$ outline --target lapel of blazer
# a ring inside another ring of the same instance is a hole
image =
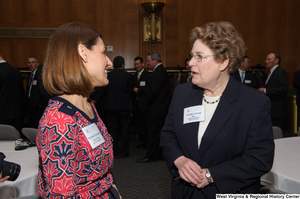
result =
[[[158,72],[159,72],[164,68],[162,64],[161,64],[157,66],[153,72],[153,73]]]
[[[142,79],[142,82],[145,78],[145,74],[146,74],[145,68],[140,77],[140,82]]]
[[[229,81],[221,97],[221,99],[209,124],[202,138],[202,140],[200,146],[198,157],[201,158],[212,143],[219,132],[226,122],[231,116],[233,114],[234,110],[231,105],[231,103],[237,99],[238,91],[238,87],[239,85],[237,81],[234,77],[230,77]]]
[[[233,76],[240,82],[241,82],[241,79],[238,68],[237,70],[232,73]]]
[[[241,82],[241,77],[238,69],[236,75],[238,77],[238,81]]]
[[[270,82],[272,82],[275,77],[275,75],[277,72],[280,66],[278,66],[272,73],[265,87],[267,87],[268,86]]]
[[[192,148],[192,150],[195,154],[193,156],[198,158],[198,152],[197,154],[198,148],[198,132],[199,122],[195,122],[187,124],[187,128],[188,136],[189,137]],[[193,89],[191,93],[191,98],[188,98],[191,100],[188,100],[185,106],[186,108],[194,106],[202,105],[202,101],[203,95],[204,90],[203,89],[196,86],[197,85],[192,85],[193,87]]]

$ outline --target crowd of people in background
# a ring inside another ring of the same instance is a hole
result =
[[[134,60],[135,73],[131,74],[125,70],[125,59],[121,56],[115,57],[112,63],[106,55],[101,57],[95,54],[99,51],[104,55],[105,49],[100,33],[77,23],[62,26],[54,36],[59,40],[51,39],[48,48],[54,51],[59,51],[51,42],[66,42],[61,39],[62,35],[71,36],[63,29],[78,29],[89,34],[90,40],[83,44],[78,44],[74,52],[67,52],[66,55],[74,56],[79,53],[80,59],[74,62],[74,66],[61,66],[50,53],[47,53],[46,66],[40,65],[38,59],[32,56],[28,58],[27,65],[30,73],[24,90],[21,73],[0,56],[0,123],[14,126],[25,140],[26,138],[21,132],[22,127],[39,128],[37,143],[40,156],[40,174],[52,157],[44,156],[41,152],[47,149],[44,136],[60,136],[64,133],[72,133],[64,138],[66,143],[73,143],[81,131],[66,129],[56,129],[57,124],[74,128],[86,126],[82,130],[85,134],[96,131],[93,123],[100,128],[102,143],[93,143],[97,149],[104,142],[108,162],[102,167],[106,172],[104,177],[96,172],[93,180],[83,181],[87,184],[92,183],[87,189],[92,190],[101,195],[118,195],[113,176],[110,171],[112,158],[127,158],[130,154],[130,124],[134,123],[134,132],[137,136],[137,147],[146,149],[145,156],[137,159],[137,163],[147,163],[165,158],[173,178],[172,197],[183,192],[199,197],[227,191],[258,191],[259,177],[271,169],[273,158],[273,143],[271,126],[278,126],[284,131],[285,126],[284,122],[287,112],[288,74],[280,65],[281,57],[276,53],[268,53],[265,62],[270,74],[250,69],[250,58],[244,55],[244,43],[238,34],[230,35],[230,42],[224,38],[229,46],[237,46],[237,50],[220,52],[209,42],[199,29],[193,29],[191,40],[193,48],[184,62],[186,68],[185,72],[180,71],[171,78],[163,65],[160,53],[153,51],[148,53],[145,65],[143,57],[137,56]],[[59,195],[72,196],[72,192],[55,194],[51,180],[61,180],[65,176],[54,177],[47,174],[39,175],[39,185],[40,195],[46,196]],[[226,135],[232,131],[243,131],[240,136],[218,138],[214,141],[206,132],[219,132],[221,128]],[[212,27],[234,30],[230,23],[211,23],[202,28],[217,36]],[[194,121],[186,110],[197,114],[203,110],[198,105],[200,100],[207,108],[207,112]],[[264,157],[260,160],[242,157],[244,153],[251,153],[249,146],[254,150],[253,157],[263,151]],[[232,161],[240,157],[240,161],[251,165],[252,173],[244,171],[237,162]],[[87,193],[79,181],[72,185],[78,195]],[[293,86],[300,91],[300,71],[295,73]],[[81,75],[69,73],[78,65],[84,71]],[[233,145],[250,151],[241,150],[227,155]],[[60,114],[64,121],[53,120],[50,114]],[[223,138],[227,138],[232,145],[222,148]],[[84,153],[91,150],[82,139]],[[99,150],[97,155],[86,154],[86,158],[98,159]],[[105,185],[105,191],[96,189],[99,183]],[[79,166],[72,163],[72,175]],[[244,124],[239,129],[233,129],[234,124]],[[222,172],[229,169],[237,171],[229,174]],[[57,169],[63,168],[66,163],[62,161]],[[53,144],[61,144],[59,140],[54,139]],[[77,37],[84,40],[83,35],[71,35]],[[222,179],[232,180],[230,184],[221,180]],[[109,67],[113,67],[112,72],[106,72]],[[226,117],[231,118],[226,122],[222,120]],[[191,145],[191,140],[199,140],[196,142]],[[210,148],[206,143],[210,143],[214,148]],[[265,136],[257,135],[263,131]],[[238,145],[247,143],[248,147]],[[82,181],[86,177],[82,172]],[[222,37],[229,37],[226,32]],[[233,109],[242,112],[237,114]],[[206,121],[200,117],[207,117]],[[72,157],[74,161],[79,157]],[[297,96],[297,105],[300,100]],[[213,115],[219,118],[214,120]],[[185,135],[191,132],[190,137]],[[55,128],[54,133],[50,128]],[[70,59],[66,56],[62,59]],[[199,148],[199,154],[195,153]],[[226,153],[221,157],[222,152]],[[87,77],[92,77],[89,81]]]
[[[162,126],[158,121],[164,121],[169,100],[172,96],[175,89],[178,85],[191,81],[193,77],[190,64],[190,55],[184,62],[186,70],[184,72],[181,70],[175,75],[173,74],[169,75],[163,70],[164,76],[158,72],[161,70],[154,70],[157,66],[161,65],[161,60],[160,55],[156,52],[152,52],[148,54],[146,67],[142,57],[136,57],[134,61],[134,68],[136,72],[130,75],[125,69],[125,59],[118,55],[114,60],[113,64],[114,70],[110,72],[108,76],[110,83],[107,87],[96,87],[94,92],[90,95],[90,100],[94,102],[100,115],[103,120],[111,129],[111,133],[116,143],[114,147],[115,157],[125,157],[129,156],[129,144],[130,124],[135,123],[138,142],[136,148],[157,148],[154,143],[158,143],[157,138],[157,133]],[[37,128],[40,119],[51,97],[45,89],[42,82],[41,75],[43,64],[40,65],[38,59],[32,56],[28,58],[27,65],[30,72],[26,80],[26,89],[24,92],[22,78],[20,72],[6,62],[0,56],[1,70],[6,72],[1,73],[2,89],[1,91],[2,95],[0,106],[3,107],[0,122],[3,124],[9,124],[14,126],[20,133],[23,138],[25,138],[21,131],[22,127],[28,127]],[[281,58],[278,53],[270,53],[267,57],[265,63],[270,72],[266,74],[263,67],[258,68],[254,67],[250,68],[250,57],[244,56],[237,70],[231,71],[231,75],[237,80],[246,85],[265,93],[271,99],[272,107],[271,115],[273,125],[280,127],[284,132],[284,121],[287,114],[287,103],[288,79],[286,71],[279,66]],[[299,90],[299,72],[295,72],[293,86]],[[150,118],[157,118],[158,114],[162,118],[155,120]],[[121,147],[118,146],[120,138],[122,142]],[[157,154],[156,149],[148,149]],[[154,160],[158,159],[159,155],[154,155]],[[164,107],[159,108],[154,104],[156,104]],[[156,141],[152,141],[153,137],[156,137]],[[144,157],[152,156],[150,153]],[[161,100],[156,98],[163,98],[166,100]],[[152,71],[155,71],[153,78]],[[161,95],[166,93],[166,97]],[[156,77],[157,72],[160,76]],[[154,127],[158,129],[150,129]]]
[[[171,97],[170,80],[165,68],[161,63],[162,61],[160,55],[156,51],[152,51],[147,56],[147,65],[149,72],[145,68],[143,58],[137,56],[134,60],[134,67],[136,71],[133,75],[125,71],[125,61],[123,57],[119,56],[115,57],[113,61],[114,70],[108,73],[109,84],[101,89],[97,89],[90,95],[91,100],[97,103],[101,101],[105,104],[103,107],[107,114],[104,118],[108,118],[108,123],[106,123],[113,138],[114,142],[114,158],[125,158],[129,156],[129,126],[131,121],[135,126],[133,132],[136,133],[138,141],[136,148],[145,148],[147,151],[144,157],[139,158],[137,161],[139,163],[152,162],[163,158],[161,150],[159,146],[160,134],[168,109]],[[99,108],[99,112],[104,110]]]

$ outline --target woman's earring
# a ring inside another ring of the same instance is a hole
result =
[[[85,61],[86,64],[88,61],[87,57],[84,61]]]

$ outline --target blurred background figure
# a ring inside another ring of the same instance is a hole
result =
[[[284,128],[285,118],[287,116],[288,112],[287,96],[289,83],[288,80],[288,75],[286,71],[282,68],[280,66],[281,57],[276,53],[269,53],[265,61],[266,65],[266,67],[270,69],[266,82],[264,87],[257,89],[261,92],[264,93],[270,98],[271,102],[271,114],[272,124],[273,126],[277,126],[281,128],[282,132],[284,132]]]
[[[121,56],[116,56],[113,61],[114,70],[108,73],[108,77],[109,83],[107,87],[107,105],[106,107],[108,112],[110,127],[110,133],[113,137],[113,141],[114,153],[115,157],[129,157],[129,133],[130,113],[133,108],[132,106],[131,95],[133,92],[133,88],[132,79],[130,73],[125,71],[125,59]],[[121,147],[119,147],[119,139],[121,135]]]
[[[299,70],[294,73],[293,82],[293,87],[297,89],[296,97],[297,111],[297,131],[299,131],[300,121],[300,70]]]
[[[26,106],[27,112],[26,110],[27,116],[25,122],[25,126],[27,127],[36,128],[38,127],[39,121],[46,107],[51,96],[50,96],[44,88],[41,76],[43,65],[38,66],[40,65],[39,64],[38,60],[34,57],[29,57],[28,60],[27,65],[31,73],[28,77],[27,81]]]
[[[147,86],[149,82],[150,74],[147,70],[144,69],[144,62],[142,58],[137,56],[134,60],[134,67],[136,71],[136,72],[133,76],[134,94],[135,94],[133,98],[134,102],[134,111],[136,120],[138,136],[138,144],[135,146],[138,148],[147,148],[147,144],[148,138],[147,131],[148,113],[147,98],[146,94]]]
[[[247,71],[251,65],[250,62],[250,60],[248,56],[244,56],[242,61],[240,64],[239,68],[232,73],[232,74],[236,79],[237,80],[246,85],[252,87],[256,89],[259,87],[256,74],[250,71]]]
[[[15,68],[5,61],[0,54],[0,110],[1,114],[0,115],[0,124],[5,124],[14,126],[19,132],[22,136],[21,130],[23,125],[24,107],[25,95],[23,87],[23,83],[21,74],[18,69]]]
[[[160,56],[158,52],[154,51],[147,54],[147,64],[149,69],[153,70],[150,77],[149,83],[147,89],[147,105],[149,109],[148,116],[148,148],[145,157],[137,159],[137,163],[145,163],[155,161],[162,158],[162,154],[161,150],[159,146],[160,137],[160,133],[165,121],[169,106],[171,94],[169,77],[164,67],[161,63],[162,61]]]
[[[189,64],[190,60],[187,58],[185,61],[185,66],[187,70],[188,71],[186,75],[181,77],[180,82],[180,84],[187,83],[185,82],[190,82],[192,78],[191,67]]]

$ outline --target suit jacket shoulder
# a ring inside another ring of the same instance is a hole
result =
[[[236,70],[232,73],[231,74],[237,81],[241,82],[241,80],[238,69]]]
[[[116,69],[108,73],[108,77],[109,83],[107,87],[106,106],[107,110],[132,110],[132,104],[131,95],[133,91],[132,77],[131,77],[130,73],[127,72],[121,69]]]
[[[166,70],[163,65],[159,65],[154,71],[151,76],[149,80],[149,83],[147,87],[147,104],[149,108],[149,114],[155,115],[160,114],[164,115],[167,112],[169,105],[171,94],[169,77]]]

